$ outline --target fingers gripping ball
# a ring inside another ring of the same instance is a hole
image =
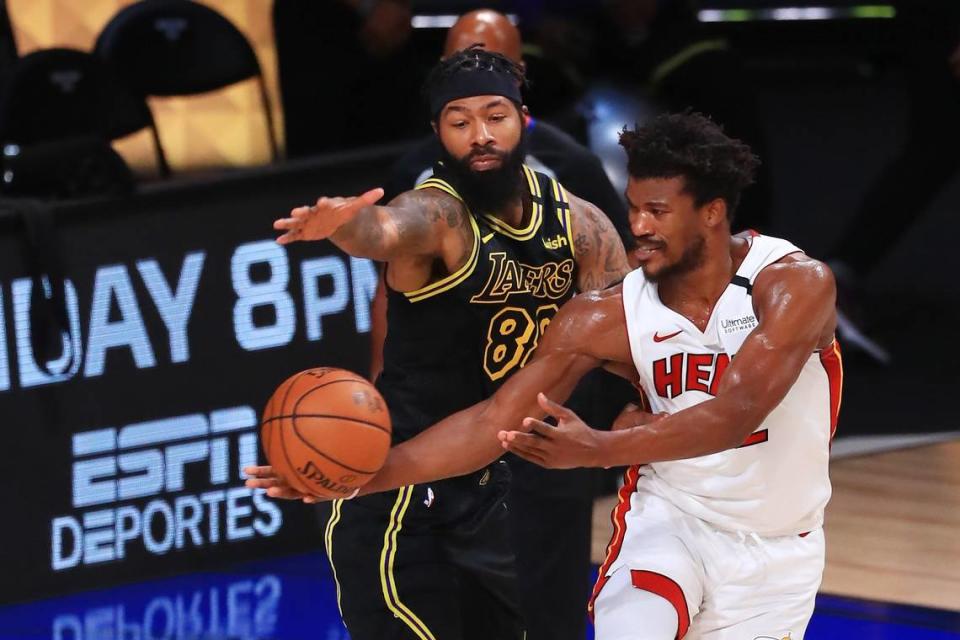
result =
[[[345,370],[333,368],[316,368],[303,371],[285,380],[268,400],[261,425],[261,441],[268,460],[276,472],[294,488],[305,493],[330,498],[346,498],[379,471],[385,460],[390,447],[391,422],[385,401],[372,384],[358,375]]]

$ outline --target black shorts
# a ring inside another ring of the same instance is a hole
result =
[[[504,463],[497,463],[481,471],[466,476],[325,505],[324,540],[338,586],[340,612],[353,640],[520,640],[525,632],[518,606],[514,555],[511,547],[504,499],[509,487],[509,471]]]

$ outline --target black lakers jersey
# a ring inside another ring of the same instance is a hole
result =
[[[524,228],[514,228],[494,216],[470,213],[469,218],[474,234],[474,247],[467,262],[455,272],[416,291],[398,292],[388,289],[388,330],[384,350],[384,370],[376,384],[389,405],[393,421],[395,442],[406,440],[448,415],[488,398],[507,377],[528,363],[555,313],[575,292],[577,269],[575,260],[568,195],[557,181],[523,166],[524,182],[532,201],[532,210]],[[454,183],[439,164],[432,176],[415,188],[437,188],[461,200]]]

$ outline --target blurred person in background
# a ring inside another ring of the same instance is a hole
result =
[[[678,112],[688,109],[710,116],[727,134],[748,144],[763,158],[769,158],[756,89],[741,57],[728,39],[715,33],[707,33],[698,21],[694,2],[690,0],[610,0],[606,2],[564,0],[558,3],[535,2],[525,13],[538,24],[532,28],[533,37],[548,56],[567,61],[581,69],[586,76],[596,79],[605,78],[627,85],[643,85],[666,110]],[[744,192],[734,232],[741,229],[770,230],[773,205],[771,172],[766,164],[758,168],[757,183]]]
[[[324,152],[408,139],[426,131],[420,112],[418,88],[423,75],[430,64],[411,42],[412,29],[410,0],[274,0],[274,19],[279,77],[284,112],[287,156],[292,158]],[[390,116],[386,117],[380,107],[384,95],[391,95]]]
[[[868,190],[859,208],[833,248],[829,260],[838,280],[840,313],[838,317],[840,335],[848,346],[858,349],[880,364],[888,364],[891,359],[890,351],[863,332],[870,329],[861,325],[864,315],[857,310],[863,305],[862,282],[895,246],[910,225],[918,220],[955,174],[960,163],[960,3],[955,0],[899,0],[894,2],[898,27],[898,44],[904,66],[904,81],[909,100],[906,140],[896,156],[879,174]]]
[[[584,638],[586,620],[581,606],[589,591],[592,508],[599,474],[595,469],[582,469],[562,472],[547,470],[517,458],[509,459],[513,480],[508,503],[528,640],[569,640]],[[632,242],[624,204],[608,179],[598,158],[567,134],[548,123],[523,113],[527,150],[524,163],[556,180],[574,193],[599,207],[610,219],[624,243]],[[475,45],[503,55],[523,68],[521,34],[505,15],[491,10],[479,10],[464,14],[448,32],[443,55],[444,59]],[[573,405],[595,424],[611,424],[618,410],[637,395],[628,384],[614,375],[597,370],[584,379],[573,398]],[[407,191],[431,176],[435,162],[443,156],[443,147],[438,137],[432,134],[402,157],[394,166],[387,197]],[[381,277],[373,307],[372,348],[372,379],[376,379],[382,367],[384,341],[388,331],[386,287]]]

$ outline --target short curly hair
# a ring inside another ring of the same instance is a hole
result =
[[[631,178],[640,179],[684,177],[686,192],[693,196],[695,206],[700,207],[717,198],[721,198],[726,202],[728,219],[732,220],[743,189],[752,184],[760,161],[747,144],[727,136],[719,125],[700,113],[687,111],[682,113],[662,114],[644,126],[635,125],[634,131],[625,127],[621,132],[619,142],[628,155],[628,171]]]

